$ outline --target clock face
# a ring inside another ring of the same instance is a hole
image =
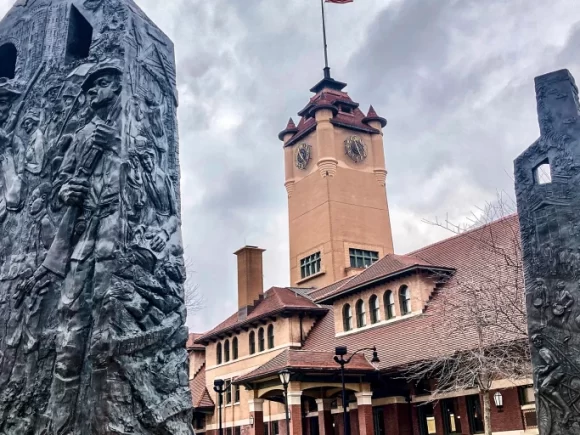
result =
[[[311,147],[308,143],[303,143],[298,146],[296,153],[296,165],[299,169],[304,170],[306,169],[311,159]]]
[[[365,145],[362,140],[359,136],[352,136],[345,140],[345,152],[353,161],[357,163],[361,162],[365,160],[367,156],[367,150]]]

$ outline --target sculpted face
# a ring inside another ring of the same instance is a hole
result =
[[[38,214],[43,208],[45,203],[46,197],[43,193],[41,193],[39,189],[37,189],[32,193],[32,197],[31,199],[29,208],[30,214],[34,216]]]
[[[92,85],[88,92],[88,98],[91,108],[95,110],[105,107],[113,101],[117,96],[119,89],[119,79],[117,75],[111,73],[107,73],[97,78]]]
[[[28,118],[23,121],[22,126],[25,131],[27,134],[31,134],[37,126],[38,125],[37,121],[33,120]]]
[[[140,155],[141,162],[143,166],[144,169],[148,172],[152,172],[154,168],[154,158],[152,154],[148,153],[145,153]]]
[[[4,95],[5,96],[0,96],[0,124],[3,124],[8,119],[12,105],[12,101],[9,97]]]

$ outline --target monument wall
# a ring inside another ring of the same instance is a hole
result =
[[[0,319],[0,434],[192,434],[185,344],[187,337],[183,284],[185,277],[180,225],[178,138],[176,118],[177,98],[173,44],[131,0],[19,0],[0,23]]]
[[[567,69],[536,77],[537,103],[541,137],[515,160],[515,183],[523,249],[528,320],[536,394],[538,421],[541,435],[580,434],[580,106],[577,86]]]

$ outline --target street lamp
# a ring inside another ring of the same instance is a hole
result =
[[[290,380],[291,373],[286,369],[279,372],[279,376],[280,380],[283,385],[284,389],[285,401],[285,408],[286,428],[286,434],[290,434],[289,414],[288,403],[288,387]]]
[[[223,394],[226,390],[225,385],[225,381],[221,379],[215,379],[214,382],[214,390],[219,396],[218,410],[219,416],[219,435],[223,435],[222,420],[222,412]]]
[[[376,347],[368,348],[363,348],[356,351],[349,357],[344,359],[348,352],[346,346],[338,346],[335,350],[335,354],[334,359],[336,363],[340,365],[342,388],[343,419],[344,427],[344,435],[351,435],[349,417],[347,409],[348,405],[346,396],[345,379],[345,365],[348,365],[357,353],[368,350],[373,351],[373,356],[370,363],[374,364],[380,362]]]
[[[503,395],[500,393],[502,392],[497,391],[494,395],[494,401],[497,408],[499,412],[503,412]]]

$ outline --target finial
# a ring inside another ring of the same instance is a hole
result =
[[[371,105],[368,112],[367,116],[362,119],[362,123],[368,124],[371,122],[375,121],[380,123],[381,127],[383,128],[387,125],[387,121],[385,118],[378,116],[373,106]]]

